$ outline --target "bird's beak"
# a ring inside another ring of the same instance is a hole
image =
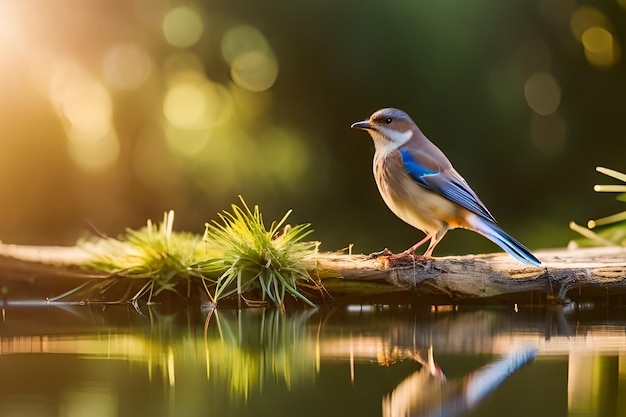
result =
[[[351,128],[355,128],[367,130],[371,128],[369,120],[363,120],[365,121],[356,122],[351,125]]]

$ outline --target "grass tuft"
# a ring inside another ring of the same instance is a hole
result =
[[[128,229],[125,234],[117,238],[99,238],[81,244],[94,258],[87,266],[92,269],[112,274],[111,279],[78,288],[55,299],[63,299],[70,295],[85,294],[89,298],[109,292],[122,281],[127,287],[118,302],[146,299],[149,304],[154,297],[164,292],[175,292],[186,298],[190,298],[193,289],[203,289],[213,303],[236,295],[240,307],[242,299],[248,305],[262,306],[270,304],[283,308],[286,296],[291,296],[310,305],[315,305],[300,291],[308,289],[322,290],[322,284],[310,275],[309,271],[315,270],[315,256],[318,252],[319,242],[303,240],[311,233],[308,223],[291,227],[286,222],[291,210],[278,222],[272,222],[268,230],[257,205],[251,211],[241,196],[242,207],[232,204],[232,213],[224,211],[218,214],[219,220],[205,225],[204,236],[173,231],[174,211],[166,212],[161,224],[154,224],[149,220],[144,228],[137,230]]]
[[[586,239],[578,243],[585,245],[626,246],[626,211],[594,220],[589,220],[586,227],[579,225],[574,222],[570,222],[570,228],[585,237]],[[615,192],[620,193],[617,198],[620,201],[626,201],[626,185],[619,184],[615,185],[595,185],[593,189],[597,192]],[[596,170],[601,173],[626,183],[626,174],[610,169],[602,167],[597,167]],[[600,232],[594,231],[598,227],[603,227]]]
[[[232,213],[225,211],[219,214],[220,222],[207,223],[204,238],[209,252],[219,254],[199,265],[199,270],[209,275],[217,275],[214,296],[217,300],[237,294],[239,302],[248,300],[243,297],[245,293],[260,291],[260,303],[270,302],[280,308],[284,305],[285,295],[290,295],[312,306],[315,305],[299,291],[299,284],[304,284],[321,290],[321,284],[310,276],[309,271],[315,268],[314,257],[318,251],[319,242],[303,240],[312,232],[307,223],[292,227],[285,223],[292,210],[289,210],[279,222],[273,222],[267,229],[258,206],[251,210],[240,196],[242,207],[232,204]]]
[[[124,278],[140,280],[145,283],[130,297],[129,301],[135,301],[147,295],[147,301],[151,302],[153,297],[165,291],[177,292],[181,284],[185,284],[187,290],[185,295],[189,298],[192,280],[205,278],[194,268],[204,257],[203,241],[200,237],[191,233],[173,232],[174,211],[165,212],[163,221],[159,224],[154,224],[151,220],[147,220],[147,225],[139,230],[128,229],[125,234],[117,238],[100,238],[84,243],[83,247],[95,256],[88,266],[94,269],[116,275]]]

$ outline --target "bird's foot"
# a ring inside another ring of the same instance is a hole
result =
[[[387,258],[389,262],[394,263],[413,263],[417,261],[425,262],[424,261],[432,259],[430,256],[419,255],[409,249],[399,253],[395,254],[387,248],[383,250],[369,254],[369,259],[375,259],[381,257]]]
[[[371,259],[374,259],[380,257],[387,257],[394,256],[394,254],[387,248],[386,248],[381,251],[371,253],[368,257]]]
[[[423,261],[431,259],[431,257],[417,254],[409,249],[397,254],[393,254],[389,256],[389,259],[393,261]]]

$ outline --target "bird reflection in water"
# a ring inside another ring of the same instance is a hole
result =
[[[447,382],[445,375],[434,359],[433,349],[431,345],[428,351],[428,358],[425,362],[418,353],[414,354],[414,359],[422,364],[422,368],[412,374],[404,380],[389,394],[382,399],[383,417],[430,416],[438,416],[449,417],[463,415],[474,407],[487,395],[523,366],[535,358],[538,349],[528,346],[522,346],[512,350],[504,357],[477,370],[463,378]]]

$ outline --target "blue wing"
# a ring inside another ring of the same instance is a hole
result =
[[[470,211],[490,221],[495,223],[496,220],[461,176],[452,169],[441,171],[437,163],[432,160],[431,169],[417,162],[409,150],[403,148],[400,152],[404,167],[413,179],[426,188],[441,195],[465,208]]]

